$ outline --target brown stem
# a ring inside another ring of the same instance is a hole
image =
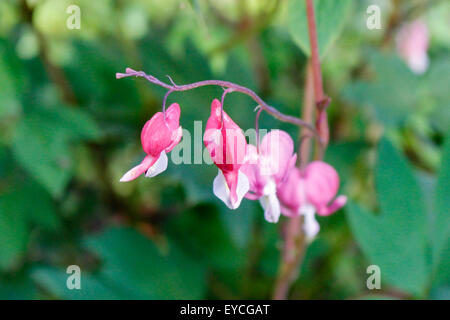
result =
[[[39,42],[40,48],[40,56],[43,63],[44,67],[48,74],[51,80],[61,92],[63,101],[71,105],[76,105],[77,101],[76,97],[68,80],[66,77],[65,72],[60,68],[52,63],[49,57],[48,52],[48,47],[47,42],[43,34],[36,30],[35,31]]]
[[[148,75],[142,71],[136,71],[127,67],[126,73],[116,73],[116,77],[117,79],[134,76],[144,78],[150,82],[160,86],[168,90],[168,94],[175,91],[186,91],[205,86],[219,86],[230,89],[229,92],[240,92],[249,96],[265,111],[269,114],[281,121],[289,123],[308,129],[315,137],[319,139],[318,131],[310,124],[305,122],[301,119],[293,116],[283,114],[275,108],[269,105],[253,91],[250,89],[231,82],[219,80],[206,80],[183,85],[178,85],[174,83],[170,77],[169,78],[171,84],[164,83],[152,75]]]
[[[321,139],[319,139],[323,144],[318,158],[322,158],[329,138],[329,130],[326,109],[331,100],[324,92],[323,86],[316,26],[313,3],[312,0],[306,0],[306,5],[311,54],[310,63],[307,67],[303,111],[303,120],[309,124],[312,120],[312,116],[314,108],[314,102],[312,98],[312,90],[314,93],[315,103],[317,112],[316,125],[316,129]],[[292,283],[298,275],[298,271],[305,251],[305,237],[302,228],[302,216],[297,216],[292,218],[288,221],[284,246],[280,265],[279,274],[276,282],[274,294],[274,299],[286,299],[290,287]],[[311,144],[302,144],[300,164],[304,166],[309,160]]]
[[[302,119],[306,122],[312,124],[314,120],[314,84],[312,70],[312,66],[309,62],[306,67],[306,78],[304,90],[304,95],[302,113]],[[299,166],[304,167],[309,162],[311,151],[311,140],[303,129],[300,133],[300,139],[306,138],[301,144],[299,148]]]
[[[284,247],[282,255],[282,262],[280,265],[279,274],[276,282],[273,299],[278,300],[282,300],[286,299],[290,286],[297,276],[297,274],[305,249],[305,239],[304,234],[302,231],[302,216],[297,216],[290,219],[287,225],[286,235]]]
[[[317,110],[316,127],[317,130],[325,148],[328,143],[329,137],[329,131],[326,110],[327,107],[331,101],[329,97],[325,95],[323,88],[321,68],[317,34],[313,0],[305,0],[306,2],[307,17],[311,56],[311,62],[313,71],[314,85],[314,91]],[[323,156],[323,149],[321,153],[320,158]]]
[[[63,101],[74,106],[77,103],[75,95],[69,82],[66,77],[65,72],[61,68],[57,66],[52,63],[49,57],[48,48],[48,44],[46,39],[44,35],[39,31],[33,27],[32,18],[33,14],[33,10],[29,8],[28,3],[24,0],[22,0],[20,3],[21,12],[24,20],[32,27],[37,37],[40,49],[40,56],[43,63],[45,69],[50,79],[61,92]]]

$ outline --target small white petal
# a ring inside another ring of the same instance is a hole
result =
[[[304,229],[307,241],[310,242],[315,238],[320,229],[320,225],[319,224],[315,218],[315,208],[313,205],[309,204],[305,204],[300,208],[300,212],[304,217]]]
[[[213,193],[221,200],[226,204],[228,208],[233,209],[238,208],[244,196],[248,191],[250,187],[248,179],[240,170],[238,173],[237,189],[236,192],[238,197],[237,202],[233,204],[231,203],[230,192],[224,176],[221,170],[218,170],[218,174],[215,178],[213,182]]]
[[[264,214],[265,218],[268,222],[275,223],[277,223],[279,219],[281,209],[280,208],[280,203],[275,193],[270,193],[270,194],[262,196],[260,199],[260,203],[264,210]]]
[[[429,63],[429,59],[426,53],[426,52],[420,54],[416,54],[412,56],[408,59],[408,63],[412,71],[417,74],[422,74],[428,69]]]
[[[165,152],[166,151],[162,151],[158,159],[147,171],[145,176],[149,178],[153,177],[159,174],[167,169],[168,165],[168,158]]]
[[[264,210],[265,219],[269,222],[273,223],[277,223],[279,219],[281,208],[280,210],[281,205],[276,195],[276,185],[273,179],[270,179],[266,184],[263,191],[263,195],[260,199],[260,203]]]
[[[234,209],[238,208],[242,200],[249,190],[250,188],[250,184],[248,179],[246,175],[239,170],[238,172],[237,191],[236,189],[237,197],[237,201],[234,205],[233,209]]]
[[[218,174],[215,178],[213,182],[213,193],[221,200],[231,209],[232,209],[230,198],[230,192],[228,187],[224,176],[221,170],[218,170]]]

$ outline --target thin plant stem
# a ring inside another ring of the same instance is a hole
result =
[[[257,113],[255,117],[255,124],[256,140],[256,144],[257,152],[259,152],[260,139],[259,132],[259,121],[260,115],[263,110],[259,105],[254,109],[257,110]]]
[[[265,111],[280,121],[290,123],[308,129],[316,138],[320,139],[319,135],[314,126],[305,122],[301,119],[293,116],[283,114],[274,107],[269,105],[252,90],[243,86],[231,82],[219,80],[206,80],[183,85],[178,85],[171,81],[171,84],[164,83],[152,75],[148,75],[142,71],[136,71],[130,68],[126,68],[126,73],[116,73],[116,78],[118,79],[135,76],[138,77],[142,77],[152,83],[167,89],[169,94],[175,91],[186,91],[205,86],[220,86],[224,88],[232,89],[233,92],[240,92],[249,96]],[[167,99],[167,95],[166,93],[165,99]]]
[[[322,77],[318,44],[316,24],[314,11],[313,0],[306,0],[307,19],[311,53],[310,64],[307,68],[306,76],[304,102],[303,121],[307,122],[312,120],[314,105],[311,95],[313,90],[316,109],[316,129],[320,136],[319,140],[323,143],[318,154],[318,159],[322,158],[329,139],[329,130],[326,109],[331,101],[329,97],[325,95],[323,88]],[[274,299],[286,299],[291,285],[298,276],[298,271],[306,249],[305,236],[302,227],[302,216],[297,216],[290,219],[287,225],[284,246],[278,275],[275,286],[274,295]],[[301,150],[307,154],[302,155],[301,163],[303,167],[309,159],[311,144],[305,144]]]
[[[306,122],[310,124],[314,123],[314,87],[312,70],[312,66],[310,62],[307,63],[306,69],[303,104],[302,113],[301,118]],[[310,159],[311,151],[311,140],[308,134],[305,130],[300,130],[300,135],[301,143],[299,147],[299,167],[301,168],[306,166]]]
[[[313,0],[305,0],[306,2],[308,29],[310,44],[312,70],[313,74],[315,101],[317,110],[316,127],[323,145],[319,153],[318,157],[322,158],[329,139],[329,131],[326,110],[331,101],[331,100],[324,92],[323,88],[321,66],[318,44],[317,32],[314,9]]]

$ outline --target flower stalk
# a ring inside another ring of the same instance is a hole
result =
[[[297,117],[284,114],[274,107],[268,104],[252,90],[248,88],[231,82],[219,80],[206,80],[183,85],[177,85],[169,77],[171,84],[164,83],[152,75],[148,75],[142,71],[136,71],[130,68],[126,68],[126,73],[116,73],[116,78],[118,79],[135,76],[138,77],[142,77],[152,83],[162,87],[168,90],[164,98],[163,105],[165,107],[165,101],[170,93],[177,91],[186,91],[205,86],[219,86],[227,89],[227,92],[239,92],[247,95],[253,99],[262,109],[280,121],[290,123],[309,130],[314,136],[320,140],[319,134],[314,126]]]
[[[315,103],[316,115],[316,119],[315,126],[320,138],[318,140],[321,144],[316,158],[322,159],[329,140],[329,130],[326,109],[332,100],[325,94],[323,88],[321,68],[313,0],[306,0],[306,6],[307,20],[310,44],[310,50],[311,54],[310,61],[307,66],[303,110],[303,121],[308,123],[312,121],[313,110]],[[278,276],[276,280],[275,288],[273,298],[277,300],[286,299],[291,285],[296,280],[304,253],[306,249],[305,236],[302,226],[302,216],[291,217],[287,223],[285,235],[284,247],[282,253]],[[304,143],[301,148],[300,163],[302,167],[306,166],[309,159],[311,143]],[[314,101],[312,101],[312,90],[314,94]]]

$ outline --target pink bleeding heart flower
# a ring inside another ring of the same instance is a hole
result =
[[[244,160],[247,145],[246,140],[240,127],[222,110],[221,104],[216,98],[211,105],[211,113],[206,125],[206,128],[203,139],[206,148],[219,171],[213,183],[213,193],[220,199],[231,209],[236,209],[240,204],[242,199],[249,189],[249,182],[246,176],[239,170]],[[222,113],[223,115],[223,123],[222,120]]]
[[[168,163],[168,158],[166,154],[172,150],[179,142],[182,136],[182,129],[179,125],[180,112],[180,108],[178,104],[174,102],[166,111],[166,119],[164,119],[164,114],[161,112],[156,113],[151,119],[147,121],[142,130],[141,135],[141,140],[142,146],[147,155],[145,157],[141,163],[124,174],[120,181],[125,182],[133,180],[145,172],[145,177],[153,177],[166,170]]]
[[[256,147],[248,144],[245,162],[242,168],[243,173],[247,176],[250,182],[250,189],[245,198],[255,200],[259,200],[264,210],[265,219],[269,222],[277,223],[280,215],[280,203],[276,195],[277,190],[284,182],[286,176],[295,163],[297,155],[293,154],[294,146],[292,139],[286,132],[279,130],[273,130],[264,136],[259,147],[259,153]]]
[[[281,209],[282,213],[288,216],[296,216],[300,214],[304,216],[304,228],[307,239],[312,240],[321,228],[315,218],[315,213],[324,216],[330,215],[344,206],[347,200],[347,196],[341,195],[336,198],[339,186],[339,177],[335,169],[327,163],[320,161],[313,161],[303,169],[293,168],[289,174],[285,182],[278,190],[278,196],[282,205]]]
[[[429,42],[429,38],[427,26],[422,21],[416,20],[416,21],[403,25],[396,37],[397,46],[397,50],[399,54],[405,61],[413,72],[420,74],[424,73],[427,69],[429,64],[429,59],[427,53]]]

